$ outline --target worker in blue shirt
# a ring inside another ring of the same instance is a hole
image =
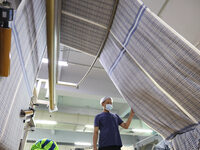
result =
[[[114,114],[110,112],[113,107],[112,105],[113,101],[111,97],[105,97],[100,100],[100,104],[101,104],[103,108],[103,112],[97,115],[96,115],[94,123],[93,145],[93,150],[97,150],[98,131],[100,130],[99,141],[98,145],[99,149],[100,150],[120,150],[122,146],[121,138],[120,135],[118,127],[119,125],[123,128],[128,129],[134,115],[132,108],[128,119],[125,123],[117,114]]]

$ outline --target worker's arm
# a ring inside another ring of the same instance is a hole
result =
[[[124,123],[124,122],[120,124],[121,127],[125,129],[128,129],[134,115],[134,112],[131,108],[131,111],[127,121]]]
[[[99,127],[94,127],[93,140],[93,150],[97,150],[97,146],[98,134]]]

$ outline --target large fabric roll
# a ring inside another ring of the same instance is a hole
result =
[[[6,78],[0,78],[0,112],[1,116],[0,123],[0,150],[15,150],[19,148],[20,140],[23,136],[24,126],[23,120],[20,116],[20,109],[28,109],[31,98],[35,80],[44,52],[46,48],[46,15],[45,0],[23,0],[20,4],[15,14],[13,22],[11,23],[12,31],[11,54],[11,69],[10,76]]]
[[[100,61],[109,75],[111,79],[119,91],[136,113],[138,117],[145,121],[148,125],[158,132],[165,138],[169,140],[173,139],[179,132],[192,126],[197,125],[200,118],[200,51],[188,42],[148,9],[142,2],[138,1],[127,0],[125,1],[119,1],[118,7],[108,40],[100,57]],[[196,137],[200,137],[198,133]],[[185,150],[189,150],[185,146]]]

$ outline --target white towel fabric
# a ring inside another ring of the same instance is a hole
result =
[[[20,116],[20,109],[28,109],[32,94],[33,88],[38,70],[40,64],[46,47],[46,15],[45,0],[23,0],[15,13],[14,20],[11,24],[12,28],[11,56],[11,72],[9,78],[0,78],[0,112],[1,116],[0,123],[0,150],[15,150],[19,148],[20,138],[23,138],[24,125],[23,120]]]
[[[115,18],[107,41],[103,51],[100,57],[100,61],[109,75],[111,79],[121,94],[133,109],[139,118],[146,122],[151,127],[168,140],[172,140],[176,135],[184,129],[190,129],[190,127],[196,125],[200,119],[200,52],[192,45],[172,29],[159,18],[155,15],[139,1],[128,0],[124,1],[120,0],[119,3]],[[187,146],[179,148],[179,145],[173,144],[174,149],[189,150]],[[181,143],[190,143],[190,138],[178,140]],[[200,135],[196,134],[198,139]],[[190,148],[191,150],[196,148]]]

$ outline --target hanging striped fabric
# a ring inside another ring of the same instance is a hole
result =
[[[127,1],[119,1],[118,7],[109,36],[103,51],[100,57],[100,61],[104,67],[113,82],[120,93],[133,109],[138,117],[140,118],[156,131],[160,133],[164,138],[172,140],[172,147],[176,149],[187,150],[196,150],[199,143],[200,135],[198,123],[200,119],[200,67],[200,51],[182,37],[148,9],[139,1],[125,0]],[[191,144],[195,145],[189,148]]]

